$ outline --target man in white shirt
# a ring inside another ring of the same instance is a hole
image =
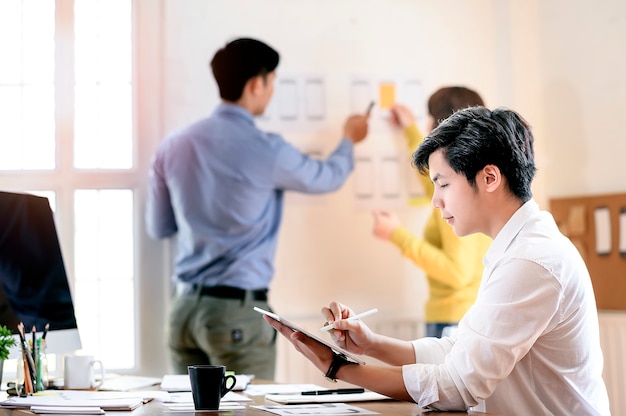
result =
[[[432,203],[459,236],[481,232],[491,237],[493,242],[484,259],[485,268],[477,300],[462,319],[454,336],[440,339],[426,338],[408,342],[376,334],[359,320],[345,320],[355,312],[337,301],[322,310],[325,318],[336,325],[332,335],[338,345],[353,353],[370,356],[390,365],[382,366],[353,364],[301,333],[292,331],[270,318],[265,319],[286,337],[330,379],[340,379],[401,400],[414,401],[422,408],[444,410],[466,410],[472,408],[508,415],[610,415],[608,396],[602,379],[603,359],[600,345],[596,304],[589,274],[576,248],[560,233],[552,216],[538,207],[531,194],[531,183],[535,174],[533,135],[527,122],[515,112],[505,109],[489,110],[483,107],[473,107],[455,113],[430,134],[413,155],[413,164],[423,173],[428,173],[435,186]]]

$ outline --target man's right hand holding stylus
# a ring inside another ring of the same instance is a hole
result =
[[[338,302],[334,301],[327,307],[323,307],[321,311],[328,323],[334,323],[335,329],[329,331],[332,338],[337,345],[349,352],[360,355],[367,354],[368,348],[374,340],[375,335],[360,319],[350,320],[346,319],[356,314],[350,308]]]

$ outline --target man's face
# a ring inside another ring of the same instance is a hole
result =
[[[274,81],[276,74],[274,71],[267,74],[264,81],[261,78],[261,90],[259,98],[259,103],[260,107],[258,115],[263,114],[267,107],[273,95],[274,91]]]
[[[469,183],[464,175],[455,172],[450,166],[445,158],[443,150],[438,150],[429,156],[429,170],[431,179],[434,184],[434,193],[432,199],[433,206],[439,209],[442,216],[453,229],[456,235],[461,236],[468,235],[480,231],[481,213],[480,193]]]

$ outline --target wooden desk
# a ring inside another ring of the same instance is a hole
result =
[[[380,413],[382,415],[396,415],[409,416],[432,415],[433,413],[423,411],[416,405],[412,403],[397,401],[377,401],[375,402],[353,402],[352,405]],[[149,416],[170,415],[174,414],[167,408],[157,401],[153,401],[132,411],[117,411],[106,412],[107,415],[124,416]],[[261,416],[271,416],[272,413],[250,407],[252,405],[278,405],[275,402],[267,401],[261,396],[250,396],[254,399],[253,403],[247,402],[246,409],[232,410],[220,413],[223,415],[236,416],[252,415]],[[0,416],[22,416],[33,415],[33,413],[23,410],[16,410],[0,409]],[[488,415],[480,412],[437,412],[436,416],[455,415],[453,416],[466,415]],[[189,412],[180,412],[176,411],[176,416],[189,416],[211,414],[218,415],[218,412],[201,411]]]
[[[271,416],[273,413],[258,409],[253,408],[250,406],[268,405],[275,406],[280,404],[269,400],[265,400],[265,396],[247,396],[254,401],[241,403],[247,407],[245,409],[229,410],[221,412],[213,411],[178,411],[174,412],[157,400],[154,400],[132,411],[107,411],[105,415],[126,416],[154,416],[169,415],[184,416],[205,415],[244,416],[242,415]],[[390,400],[383,401],[359,402],[349,402],[349,404],[376,412],[382,415],[415,416],[436,414],[438,416],[452,415],[456,416],[463,415],[470,415],[481,416],[494,415],[481,412],[428,412],[424,411],[416,404],[407,402]],[[0,408],[0,416],[32,416],[35,414],[27,410],[13,410]],[[251,383],[256,384],[271,384],[274,382],[260,379],[256,379]],[[236,393],[245,395],[245,391],[237,391]],[[154,390],[154,386],[145,390]]]

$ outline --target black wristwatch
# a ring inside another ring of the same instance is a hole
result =
[[[333,382],[337,381],[336,377],[337,373],[341,366],[345,365],[350,363],[345,356],[341,354],[333,353],[333,359],[325,375],[327,379]]]

